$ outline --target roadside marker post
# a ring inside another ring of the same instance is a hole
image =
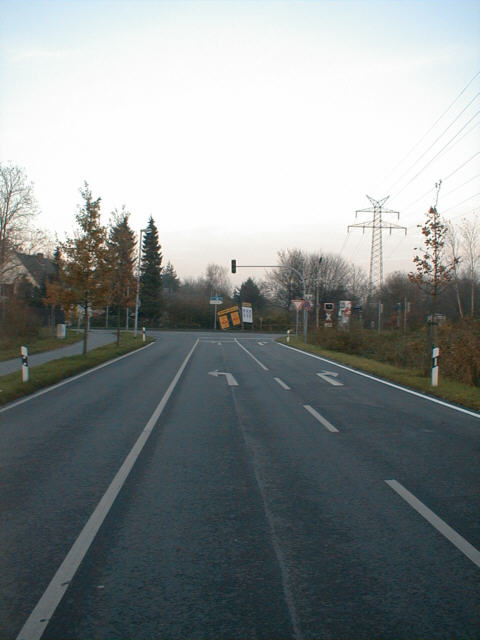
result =
[[[22,381],[26,383],[29,379],[29,375],[28,354],[28,348],[25,346],[21,346],[21,350],[22,370]]]
[[[142,327],[142,339],[144,343],[146,340],[146,328],[144,327]]]
[[[432,351],[432,359],[431,382],[431,386],[435,387],[438,386],[439,368],[438,364],[439,352],[439,347],[434,347]]]

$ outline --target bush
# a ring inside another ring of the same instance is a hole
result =
[[[402,366],[421,370],[430,369],[431,356],[427,351],[427,333],[425,327],[415,332],[405,335],[399,331],[379,332],[363,329],[359,326],[352,325],[350,329],[328,328],[320,328],[312,335],[313,341],[325,349],[364,357],[398,366]],[[460,382],[475,386],[480,386],[480,321],[466,318],[457,324],[440,325],[438,333],[440,353],[440,369],[442,374]]]
[[[26,302],[19,298],[11,297],[6,301],[5,306],[0,312],[2,315],[0,326],[0,342],[4,344],[8,343],[12,338],[23,337],[21,338],[35,337],[39,335],[40,325],[41,324],[37,315]]]
[[[440,369],[444,374],[461,382],[475,386],[480,386],[480,321],[473,319],[464,319],[455,325],[440,325],[439,330]]]

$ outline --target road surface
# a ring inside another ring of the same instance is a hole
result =
[[[154,344],[52,390],[3,408],[0,412],[0,501],[2,512],[0,535],[0,638],[206,638],[480,638],[479,592],[480,562],[480,474],[479,470],[480,414],[452,407],[275,343],[270,337],[241,334],[161,333]]]

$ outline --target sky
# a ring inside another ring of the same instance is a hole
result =
[[[113,209],[125,206],[131,213],[130,224],[137,233],[152,216],[158,229],[164,264],[171,261],[180,278],[199,277],[211,262],[229,267],[233,257],[239,265],[276,265],[278,250],[298,248],[310,252],[335,253],[369,272],[371,231],[347,226],[372,219],[371,214],[354,212],[371,206],[367,195],[377,200],[389,196],[386,206],[401,216],[384,215],[384,219],[408,228],[383,234],[384,273],[413,270],[414,247],[420,244],[418,227],[435,198],[435,184],[442,179],[437,210],[455,224],[480,212],[480,0],[353,0],[269,1],[257,0],[175,1],[0,0],[0,162],[22,166],[34,185],[40,211],[36,224],[62,240],[73,232],[82,184],[87,181],[95,197],[102,197],[102,221],[107,224]],[[250,275],[261,280],[265,269],[240,268],[231,281],[237,286]]]

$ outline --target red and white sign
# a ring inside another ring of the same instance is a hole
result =
[[[305,301],[303,300],[293,300],[291,301],[296,311],[300,311],[303,307]]]
[[[339,315],[348,316],[352,315],[352,301],[344,300],[339,302]]]

